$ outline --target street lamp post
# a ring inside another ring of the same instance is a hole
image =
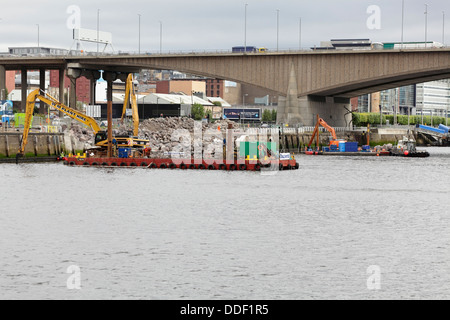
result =
[[[441,12],[443,13],[443,20],[442,35],[442,43],[445,47],[445,11]]]
[[[403,49],[404,41],[404,11],[405,5],[404,0],[402,0],[402,20],[401,37],[401,49]]]
[[[301,52],[302,46],[302,18],[300,18],[299,23],[299,49]]]
[[[244,32],[244,52],[248,51],[247,50],[247,11],[248,3],[246,3],[245,6],[245,15]]]
[[[139,18],[139,29],[138,33],[139,41],[139,47],[138,52],[140,55],[141,51],[141,14],[138,14]]]
[[[160,25],[160,54],[162,54],[162,50],[163,34],[163,26],[162,21],[159,21]]]
[[[428,4],[425,4],[425,48],[427,48],[427,37],[428,21]]]
[[[38,48],[40,48],[40,25],[39,24],[35,24],[37,25],[38,37],[37,39],[38,43]]]
[[[97,12],[97,56],[99,53],[99,34],[100,30],[99,32],[100,24],[100,9],[98,9]]]
[[[277,11],[277,53],[279,50],[279,15],[280,9],[275,10]]]

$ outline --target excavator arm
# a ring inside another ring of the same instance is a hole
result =
[[[336,132],[335,132],[334,128],[333,128],[326,123],[323,119],[318,116],[317,117],[317,122],[310,141],[308,145],[308,148],[310,148],[314,140],[314,138],[317,138],[317,143],[316,141],[317,148],[319,145],[319,126],[321,126],[331,133],[333,140],[337,140]]]
[[[126,113],[127,108],[130,104],[130,97],[131,99],[131,105],[133,121],[133,134],[134,136],[138,136],[139,132],[139,118],[137,102],[137,98],[134,90],[133,79],[133,75],[129,74],[127,78],[126,85],[126,90],[123,108],[123,111],[121,119],[122,123]]]
[[[34,111],[35,103],[37,99],[60,111],[72,118],[84,124],[89,127],[93,130],[95,134],[101,130],[95,119],[92,118],[76,110],[70,108],[61,103],[57,100],[49,95],[45,93],[41,94],[39,89],[36,89],[28,95],[27,99],[26,108],[26,112],[24,128],[23,136],[18,155],[23,156],[28,141],[29,131],[31,126],[31,122]]]
[[[322,126],[332,134],[333,140],[337,140],[336,132],[335,132],[334,128],[333,128],[326,123],[321,117],[319,120],[319,124]]]

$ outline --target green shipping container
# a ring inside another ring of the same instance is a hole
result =
[[[241,142],[240,145],[240,157],[246,159],[249,155],[250,159],[254,159],[256,157],[254,156],[259,157],[259,153],[258,148],[260,144],[260,142]],[[273,152],[277,152],[277,143],[273,142],[261,143],[266,146],[268,150],[272,151]]]

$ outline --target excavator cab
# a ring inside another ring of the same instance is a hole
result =
[[[100,143],[101,142],[106,140],[106,142],[108,138],[107,133],[106,131],[99,131],[95,136],[95,143],[96,145]]]

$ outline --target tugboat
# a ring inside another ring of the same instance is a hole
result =
[[[420,151],[416,149],[416,142],[415,140],[408,137],[404,137],[403,140],[398,141],[398,145],[391,150],[391,155],[394,156],[406,157],[417,158],[425,158],[430,156],[429,152],[424,150]]]

